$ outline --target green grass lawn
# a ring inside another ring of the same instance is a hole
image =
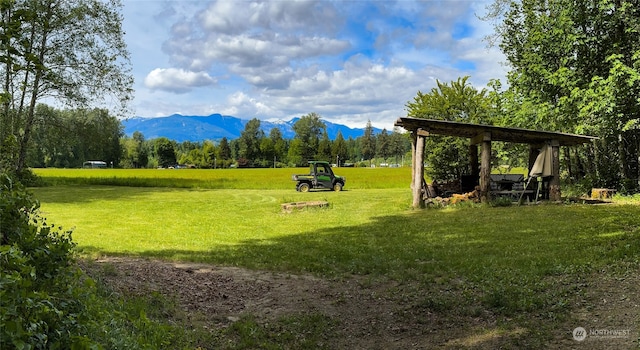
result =
[[[71,169],[39,168],[32,170],[50,185],[63,185],[68,184],[152,187],[227,189],[288,189],[295,188],[295,183],[291,179],[291,175],[308,173],[310,168],[246,169]],[[333,168],[336,174],[347,178],[345,189],[397,188],[406,188],[411,180],[411,167],[398,168]]]
[[[91,255],[131,255],[173,260],[191,261],[295,273],[307,273],[330,278],[344,278],[354,275],[419,284],[412,306],[426,308],[434,312],[473,314],[480,307],[527,328],[540,327],[542,334],[568,313],[568,300],[580,293],[581,278],[599,270],[638,264],[640,255],[640,206],[635,202],[601,205],[552,205],[497,207],[470,205],[440,209],[410,210],[411,194],[406,181],[409,173],[389,169],[337,169],[336,173],[347,176],[346,192],[297,193],[288,177],[299,170],[236,170],[220,171],[216,179],[205,177],[217,171],[154,171],[163,174],[172,172],[171,181],[179,181],[175,174],[202,174],[200,180],[212,183],[228,177],[234,188],[165,188],[85,185],[60,185],[33,189],[42,204],[43,215],[52,223],[74,229],[73,237],[82,252]],[[331,207],[283,213],[279,204],[307,200],[327,200]],[[248,184],[256,177],[272,177],[267,190],[253,189],[254,183]],[[231,174],[239,175],[236,183]],[[103,171],[90,170],[92,175]],[[59,176],[51,171],[47,176]]]

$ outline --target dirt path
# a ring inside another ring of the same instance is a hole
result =
[[[337,280],[327,280],[305,275],[295,275],[191,263],[174,263],[132,258],[107,258],[83,265],[90,275],[98,271],[103,280],[115,289],[128,294],[146,294],[153,291],[176,298],[180,307],[211,327],[224,327],[238,320],[244,315],[253,315],[259,322],[268,322],[284,316],[317,313],[338,321],[340,338],[332,340],[332,347],[338,349],[403,349],[470,348],[493,349],[510,342],[515,338],[527,339],[527,330],[518,329],[508,332],[496,329],[494,318],[489,313],[476,317],[467,317],[452,319],[426,309],[413,307],[416,300],[406,300],[404,292],[413,287],[392,282],[374,282],[360,278]],[[613,280],[605,289],[609,301],[603,305],[597,304],[590,310],[581,310],[565,325],[568,330],[559,330],[553,348],[600,349],[623,349],[637,347],[637,334],[640,311],[637,300],[640,293],[640,277],[636,276],[623,282],[624,288],[614,288]],[[626,327],[636,334],[623,339],[611,339],[607,342],[594,340],[594,336],[579,343],[571,338],[571,330],[579,324],[587,327]],[[614,318],[618,316],[617,323],[596,322],[591,315]],[[595,300],[601,297],[598,288],[588,298]],[[415,299],[415,288],[407,295]],[[617,345],[617,347],[601,347],[609,344]],[[586,300],[577,302],[590,303]]]

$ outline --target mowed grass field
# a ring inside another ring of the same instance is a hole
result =
[[[581,297],[598,271],[623,276],[637,272],[640,261],[640,206],[637,200],[603,205],[564,204],[500,207],[468,205],[440,209],[412,210],[409,168],[384,169],[338,168],[335,173],[348,177],[344,192],[318,191],[302,194],[295,191],[291,174],[302,173],[307,169],[155,170],[36,170],[51,186],[32,189],[48,222],[74,230],[73,237],[81,251],[91,256],[108,255],[126,255],[206,263],[292,273],[308,273],[327,278],[347,278],[352,275],[419,285],[414,295],[408,296],[414,306],[433,312],[480,317],[486,310],[508,329],[526,329],[528,340],[521,346],[538,346],[558,334],[557,326],[572,312],[572,301]],[[282,213],[281,203],[324,199],[330,203],[329,208]],[[631,336],[637,337],[636,322]]]
[[[45,169],[33,169],[36,174],[45,178],[46,182],[51,185],[106,185],[146,187],[194,188],[205,189],[254,189],[267,190],[295,188],[295,183],[291,179],[291,175],[309,173],[309,168],[245,169],[60,169],[49,168]],[[347,178],[347,189],[361,189],[406,188],[411,181],[411,168],[334,168],[336,174]]]

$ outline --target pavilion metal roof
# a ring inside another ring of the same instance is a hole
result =
[[[486,133],[490,133],[492,141],[500,141],[530,144],[541,144],[548,141],[557,140],[561,146],[568,146],[584,144],[596,139],[598,137],[557,132],[534,130],[529,129],[497,126],[449,121],[405,117],[401,117],[396,121],[395,126],[399,126],[411,131],[415,131],[419,129],[425,130],[431,134],[469,138],[471,139]]]

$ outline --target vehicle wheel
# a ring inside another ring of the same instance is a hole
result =
[[[301,183],[298,187],[298,191],[303,192],[308,192],[310,189],[310,187],[308,183]]]
[[[333,190],[337,192],[338,192],[342,191],[343,185],[341,183],[337,182],[336,182],[333,187]]]

